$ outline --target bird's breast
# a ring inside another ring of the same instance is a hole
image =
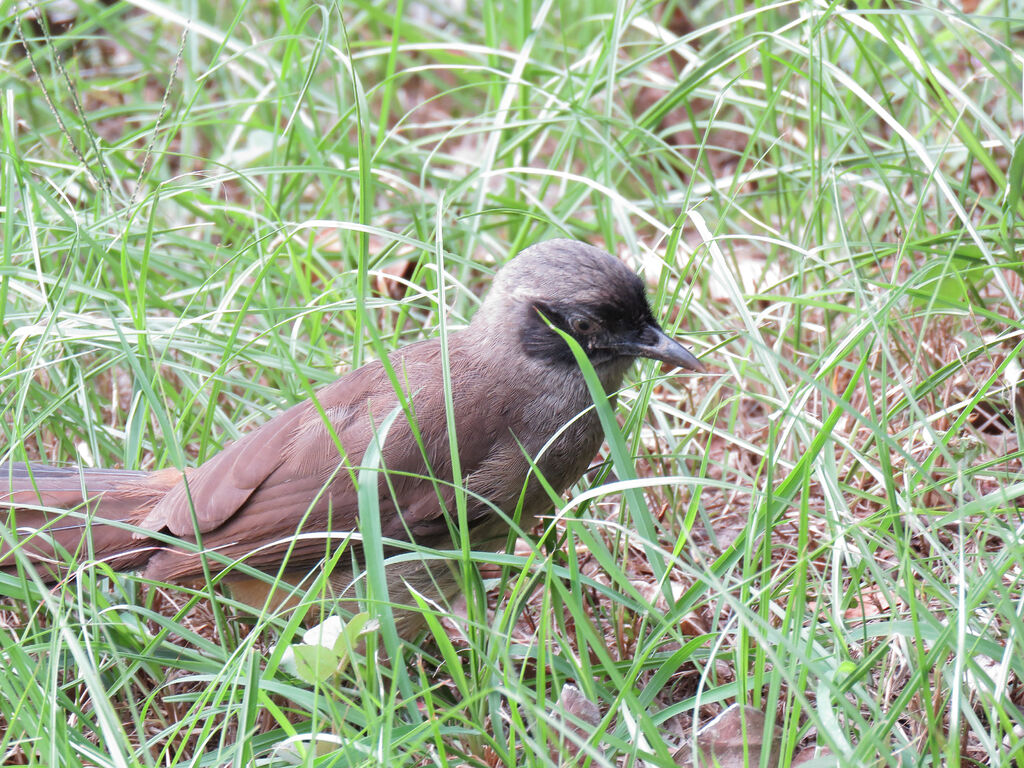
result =
[[[545,484],[560,493],[577,481],[586,470],[601,444],[603,433],[588,389],[578,370],[536,372],[520,368],[517,376],[508,380],[496,401],[502,403],[501,409],[491,408],[492,417],[499,422],[492,430],[496,436],[489,448],[486,458],[467,479],[468,489],[502,508],[511,515],[521,505],[523,514],[522,525],[529,527],[531,519],[551,509],[552,505]],[[537,473],[544,476],[544,484],[538,480]]]

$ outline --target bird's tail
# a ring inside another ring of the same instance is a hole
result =
[[[71,467],[63,468],[36,464],[0,463],[0,572],[14,572],[19,552],[47,579],[61,578],[67,571],[67,563],[101,559],[117,570],[133,570],[144,565],[153,551],[153,541],[141,538],[129,527],[143,520],[152,507],[180,477],[179,473],[114,470]]]

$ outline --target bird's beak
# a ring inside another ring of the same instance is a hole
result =
[[[690,351],[667,335],[658,325],[650,323],[634,338],[616,345],[617,350],[627,355],[657,360],[675,367],[682,368],[701,373],[706,372],[706,368]]]

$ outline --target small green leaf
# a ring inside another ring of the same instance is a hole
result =
[[[352,616],[336,638],[332,646],[334,652],[341,656],[347,656],[356,647],[360,638],[366,634],[375,630],[380,625],[377,620],[371,621],[368,612],[361,612]]]
[[[301,644],[292,647],[298,677],[309,684],[321,684],[327,681],[337,673],[341,659],[332,649],[317,645],[307,645]]]
[[[922,306],[929,304],[933,297],[945,303],[965,303],[968,298],[967,289],[972,277],[979,273],[970,271],[976,263],[975,259],[955,257],[933,262],[920,269],[917,284],[921,293],[917,295],[915,303]]]

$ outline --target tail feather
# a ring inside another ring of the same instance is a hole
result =
[[[93,559],[106,561],[116,570],[131,570],[143,566],[153,551],[152,542],[140,541],[129,528],[111,523],[135,524],[142,520],[177,478],[165,474],[139,471],[98,469],[11,463],[0,465],[0,571],[15,571],[18,552],[27,557],[47,579],[61,578],[67,571],[68,553],[76,560]]]

